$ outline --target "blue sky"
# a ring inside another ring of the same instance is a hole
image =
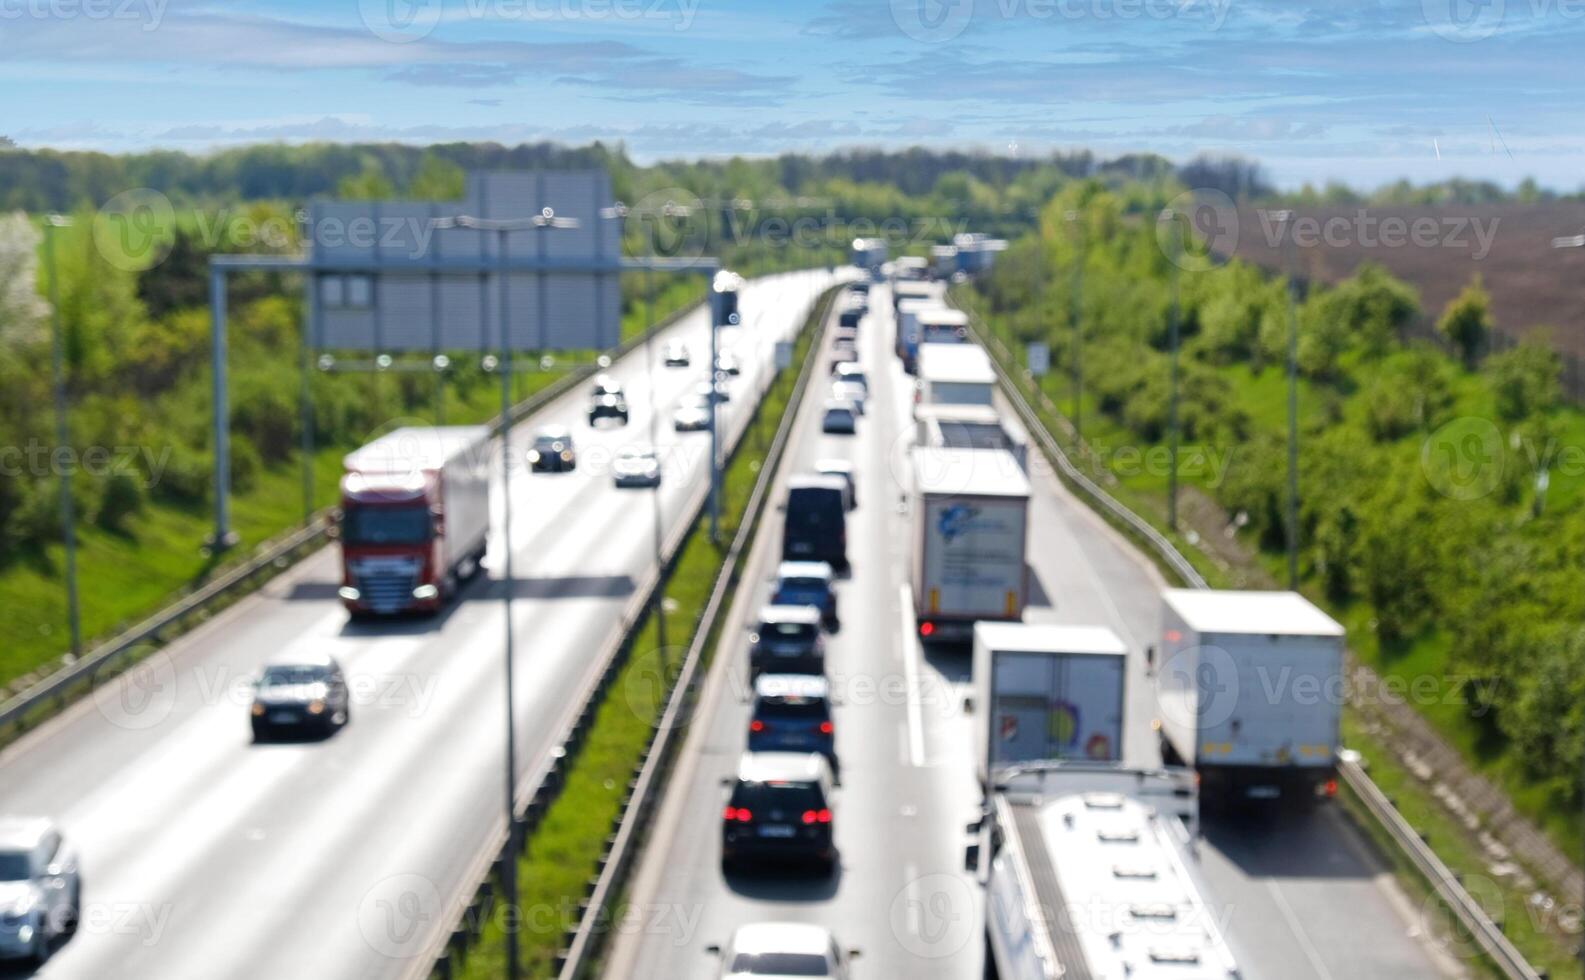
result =
[[[1568,191],[1584,185],[1585,0],[1339,0],[1310,8],[1281,0],[440,0],[0,0],[0,131],[25,145],[130,151],[156,146],[192,150],[259,141],[622,140],[637,160],[918,144],[1022,153],[1087,147],[1104,156],[1145,149],[1181,159],[1205,151],[1256,157],[1284,185],[1335,179],[1369,187],[1405,176],[1418,183],[1461,174],[1512,183],[1527,175]]]

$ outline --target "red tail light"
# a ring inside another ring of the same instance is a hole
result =
[[[830,824],[832,820],[832,814],[830,810],[823,808],[817,811],[813,810],[805,811],[802,815],[802,822],[807,825],[820,824]]]
[[[830,721],[822,721],[817,727],[818,733],[824,735],[832,735],[834,732],[834,724]]]
[[[1330,779],[1325,783],[1324,790],[1325,795],[1329,798],[1336,796],[1338,789],[1338,782],[1334,779]]]
[[[747,808],[735,808],[729,805],[723,810],[723,820],[727,822],[735,822],[746,823],[752,821],[752,812]]]
[[[929,637],[935,632],[935,624],[930,621],[924,621],[919,624],[919,633],[921,637]]]
[[[754,733],[761,733],[767,730],[767,725],[762,721],[757,719],[750,722],[750,731]]]

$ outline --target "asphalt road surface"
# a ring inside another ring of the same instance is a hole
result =
[[[0,812],[55,816],[81,851],[85,904],[82,930],[58,948],[41,975],[66,978],[388,978],[422,971],[425,940],[454,923],[468,870],[500,821],[503,790],[502,584],[496,562],[437,618],[352,625],[336,597],[339,555],[333,547],[316,554],[247,599],[0,753]],[[541,766],[640,582],[653,571],[653,511],[648,491],[614,489],[608,464],[617,448],[649,442],[650,382],[642,349],[610,369],[626,385],[632,416],[629,426],[591,430],[584,416],[588,395],[582,385],[513,430],[517,757],[523,774]],[[254,745],[249,734],[247,682],[267,658],[296,649],[327,651],[341,659],[353,691],[352,723],[326,741]],[[723,410],[724,425],[740,431],[753,392],[764,385],[776,341],[790,335],[832,275],[822,270],[751,282],[740,299],[744,325],[721,331],[721,346],[735,351],[744,367]],[[705,480],[709,436],[671,431],[671,410],[705,375],[708,345],[704,313],[695,310],[657,340],[683,339],[694,352],[691,368],[663,368],[655,350],[656,435],[665,470],[660,496],[666,526],[676,526]],[[535,428],[554,421],[572,427],[581,464],[569,474],[528,474],[523,454]],[[491,556],[503,554],[498,521]]]
[[[888,291],[873,286],[870,313],[860,330],[861,357],[872,383],[870,405],[854,436],[823,435],[819,426],[820,390],[805,402],[781,481],[825,456],[847,457],[858,469],[860,507],[849,517],[850,577],[839,584],[843,628],[830,638],[827,659],[839,703],[834,716],[843,779],[833,801],[841,868],[830,880],[767,871],[723,875],[719,862],[719,815],[728,779],[745,744],[748,719],[745,628],[765,598],[781,545],[775,520],[756,542],[719,651],[636,878],[607,965],[608,978],[712,977],[719,963],[704,947],[725,941],[739,924],[775,920],[814,922],[832,928],[842,946],[860,948],[857,978],[980,977],[982,896],[962,867],[966,824],[979,815],[969,716],[963,710],[970,668],[967,652],[922,650],[916,641],[907,589],[910,525],[904,494],[912,383],[890,352],[892,329]],[[1408,903],[1339,812],[1325,807],[1311,818],[1209,822],[1199,847],[1210,907],[1218,914],[1246,979],[1383,980],[1458,974],[1459,963],[1430,946]],[[1125,757],[1134,764],[1160,763],[1150,723],[1157,713],[1141,654],[1158,632],[1160,576],[1149,562],[1065,490],[1033,450],[1029,562],[1036,581],[1028,621],[1110,625],[1132,649]]]

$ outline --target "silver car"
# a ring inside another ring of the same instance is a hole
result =
[[[40,964],[48,959],[54,939],[74,932],[80,919],[81,885],[76,854],[66,843],[62,833],[48,818],[0,817],[0,958],[24,958]]]
[[[649,448],[628,448],[620,451],[613,462],[613,472],[614,482],[617,487],[657,487],[661,481],[661,466],[656,452]]]
[[[722,961],[718,976],[723,980],[744,980],[756,977],[801,977],[843,980],[850,977],[849,963],[860,954],[857,950],[843,950],[837,943],[830,931],[818,925],[784,922],[746,924],[738,928],[725,948],[710,946],[707,951],[720,956]]]

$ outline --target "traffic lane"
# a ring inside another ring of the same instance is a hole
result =
[[[205,775],[210,771],[209,767],[191,764],[194,758],[193,753],[171,752],[169,757],[161,760],[155,771],[156,777],[174,773],[184,773],[191,781],[174,794],[154,794],[158,795],[177,795],[185,799],[191,795],[191,787],[202,783]],[[113,869],[106,876],[107,880],[113,883],[116,879],[113,870],[117,855],[137,851],[137,843],[142,843],[144,852],[155,854],[183,854],[184,848],[174,845],[181,842],[180,838],[169,848],[157,847],[149,848],[147,839],[140,842],[128,841],[129,846],[110,849],[114,852],[101,855],[106,868]],[[213,730],[207,728],[197,732],[193,737],[177,739],[178,743],[208,747],[223,746],[227,744],[225,737],[216,737],[217,733]],[[245,786],[256,789],[270,784],[279,773],[272,772],[268,774],[257,772],[246,772],[229,778]],[[107,892],[107,896],[115,898],[118,903],[130,903],[135,902],[145,905],[157,904],[148,901],[148,893],[153,889],[139,888],[139,895],[124,895],[116,896],[113,889]],[[101,798],[89,809],[88,813],[104,813],[127,808],[115,805],[123,801],[112,801]],[[234,724],[238,732],[245,727],[244,708],[239,706],[235,716],[235,721],[228,719],[221,724]],[[623,533],[619,540],[635,542],[643,538],[634,528],[633,533]],[[614,615],[582,617],[590,622],[599,621],[610,622]],[[388,659],[392,642],[392,638],[383,638],[380,643]],[[207,839],[201,836],[187,838],[186,851],[191,851],[195,842]],[[140,789],[147,789],[150,783],[146,772],[138,781]],[[348,752],[358,739],[354,737],[334,744],[348,746]],[[271,880],[276,874],[266,867],[264,875],[259,876],[259,880]],[[334,751],[313,757],[318,761],[325,762],[325,756],[334,756]],[[330,614],[331,619],[339,618],[339,608],[332,607]],[[523,614],[525,618],[534,615],[532,608],[525,608]],[[585,650],[594,644],[580,642],[575,645]],[[44,810],[46,807],[29,805],[28,810]],[[302,795],[287,793],[288,798],[300,799]],[[356,726],[348,731],[356,732],[363,730],[362,726]],[[294,768],[311,770],[315,767],[301,767],[294,764]],[[95,970],[86,970],[84,975],[95,975]],[[260,651],[260,657],[269,655],[269,650]],[[357,673],[357,666],[353,664],[352,671],[355,678]],[[178,691],[184,691],[183,685],[174,685]],[[447,612],[454,612],[463,607],[454,607]],[[157,814],[159,807],[148,808]],[[584,550],[580,548],[572,550],[574,554]],[[443,618],[448,622],[453,618],[449,615]],[[94,855],[89,854],[91,867]],[[168,903],[157,903],[164,907],[168,907]],[[332,767],[327,765],[324,770],[329,771]],[[82,948],[86,948],[90,945],[85,942]],[[609,523],[604,530],[611,530]],[[436,674],[431,669],[428,674]],[[68,830],[72,821],[68,820]],[[245,921],[245,917],[235,921]],[[602,637],[593,637],[597,641]],[[237,646],[233,642],[232,649]],[[165,948],[169,948],[168,942]]]
[[[834,712],[843,779],[835,800],[840,869],[834,879],[809,879],[773,871],[722,876],[719,870],[719,808],[745,742],[749,709],[742,625],[730,629],[718,657],[727,658],[723,696],[694,723],[707,726],[689,745],[696,761],[687,783],[672,783],[675,835],[652,842],[645,863],[665,862],[665,873],[640,871],[640,905],[650,922],[672,924],[620,939],[612,976],[642,961],[657,976],[684,976],[708,970],[714,963],[699,952],[705,943],[724,941],[738,924],[769,919],[820,922],[834,929],[842,943],[863,948],[862,975],[967,977],[979,970],[977,895],[962,871],[963,825],[977,813],[971,767],[963,757],[912,757],[910,726],[924,725],[928,734],[955,726],[959,731],[928,743],[965,745],[966,725],[955,703],[943,714],[941,704],[920,705],[921,687],[908,684],[907,659],[919,653],[902,635],[906,625],[899,592],[904,554],[895,545],[906,534],[907,518],[881,490],[892,479],[885,451],[902,421],[891,411],[866,415],[855,437],[819,435],[820,398],[808,396],[798,421],[798,436],[781,479],[831,455],[846,458],[859,469],[860,507],[850,514],[851,575],[838,585],[844,624],[828,643],[828,666],[839,703]],[[770,575],[779,553],[780,530],[771,525],[755,546],[752,594],[732,609],[732,620],[745,625],[764,598],[761,579]],[[868,362],[876,361],[872,344],[864,343]]]

